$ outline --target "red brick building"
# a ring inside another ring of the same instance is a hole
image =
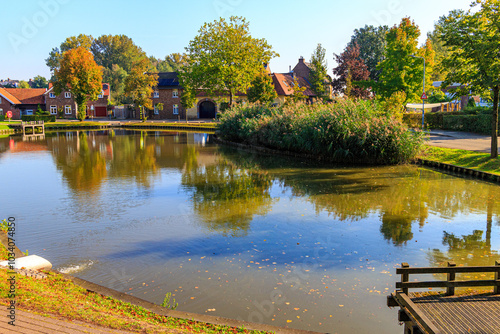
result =
[[[180,97],[182,92],[176,72],[163,72],[158,74],[158,84],[151,97],[153,106],[153,110],[149,112],[148,117],[153,120],[156,119],[185,119],[186,115],[186,110],[181,106]],[[159,108],[159,103],[163,104],[163,108]],[[137,112],[136,114],[137,118],[139,115]]]
[[[22,115],[31,115],[35,114],[39,106],[43,110],[45,110],[45,103],[44,94],[47,90],[43,88],[37,89],[5,88],[0,88],[0,115],[5,115],[8,111],[12,111],[13,119],[20,119]]]
[[[49,89],[44,93],[46,109],[52,115],[58,115],[67,118],[76,118],[76,103],[71,92],[65,90],[58,95],[54,93],[53,85],[49,82]],[[102,90],[97,100],[88,102],[86,112],[88,117],[108,117],[108,103],[110,99],[110,85],[106,83],[102,83]]]

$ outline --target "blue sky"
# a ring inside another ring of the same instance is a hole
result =
[[[419,25],[423,36],[433,29],[434,22],[453,9],[468,9],[472,0],[422,0],[418,1],[398,0],[353,0],[349,1],[327,0],[298,1],[292,0],[186,0],[182,1],[158,0],[143,0],[139,1],[125,0],[25,0],[21,1],[2,1],[2,14],[10,19],[2,26],[0,61],[0,78],[27,80],[37,75],[50,76],[45,60],[52,48],[57,47],[67,37],[83,33],[97,37],[104,34],[126,34],[149,55],[162,58],[173,52],[184,52],[184,48],[195,35],[203,23],[234,15],[246,17],[250,22],[250,30],[253,37],[265,38],[282,57],[271,60],[271,69],[275,72],[287,72],[290,65],[294,66],[300,56],[309,59],[317,44],[321,43],[326,48],[329,72],[334,64],[333,53],[341,53],[355,30],[367,24],[392,26],[400,22],[402,17],[409,16]]]

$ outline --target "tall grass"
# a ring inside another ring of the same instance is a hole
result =
[[[312,105],[302,104],[291,105],[274,108],[256,105],[236,106],[222,114],[220,118],[219,133],[222,138],[231,141],[238,142],[301,153],[313,154],[332,161],[349,163],[374,164],[394,164],[407,162],[416,156],[423,144],[423,136],[419,133],[410,132],[402,122],[391,117],[369,101],[355,101],[348,99],[339,99],[333,104],[316,104]]]

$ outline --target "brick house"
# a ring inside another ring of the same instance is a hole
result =
[[[180,97],[182,92],[182,88],[179,83],[177,72],[162,72],[158,74],[158,84],[154,89],[154,91],[151,97],[152,100],[153,110],[149,112],[148,117],[153,120],[158,119],[185,119],[186,115],[186,111],[182,106],[180,102]],[[158,108],[158,104],[163,104],[163,109]],[[138,118],[140,113],[135,113]]]
[[[44,94],[46,107],[51,115],[58,115],[59,112],[65,118],[76,118],[76,102],[71,92],[65,90],[58,95],[55,94],[52,83],[49,83],[49,89]],[[103,82],[101,94],[99,95],[97,100],[87,102],[87,108],[86,112],[88,117],[108,117],[108,103],[110,99],[110,85]]]
[[[12,111],[13,119],[20,119],[24,115],[34,115],[39,107],[45,111],[45,101],[44,94],[47,90],[43,88],[35,89],[5,88],[0,88],[0,115],[5,115],[7,111]]]
[[[278,97],[274,102],[280,104],[285,103],[287,98],[291,96],[294,92],[295,80],[301,88],[306,88],[303,93],[307,98],[307,102],[312,102],[316,95],[312,90],[310,84],[305,77],[299,76],[294,72],[289,73],[273,73],[272,76],[274,86]]]

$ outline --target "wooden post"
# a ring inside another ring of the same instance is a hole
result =
[[[499,279],[500,281],[500,275],[498,270],[497,272],[495,272],[494,278],[498,284]],[[498,294],[500,293],[500,289],[498,285],[496,285],[494,288],[494,294]],[[499,267],[499,271],[500,269],[500,261],[495,261],[495,266]]]
[[[409,280],[409,274],[407,273],[402,273],[401,276],[401,281],[402,283],[410,281]],[[402,263],[401,266],[403,268],[409,268],[409,264],[407,263]],[[407,295],[408,295],[408,288],[404,288],[403,286],[402,291],[403,293]]]
[[[454,282],[456,274],[454,273],[448,273],[447,276],[447,281],[450,282]],[[455,289],[454,287],[447,287],[447,292],[445,293],[449,296],[450,296],[454,295]],[[448,267],[456,267],[456,263],[454,262],[448,262]]]

